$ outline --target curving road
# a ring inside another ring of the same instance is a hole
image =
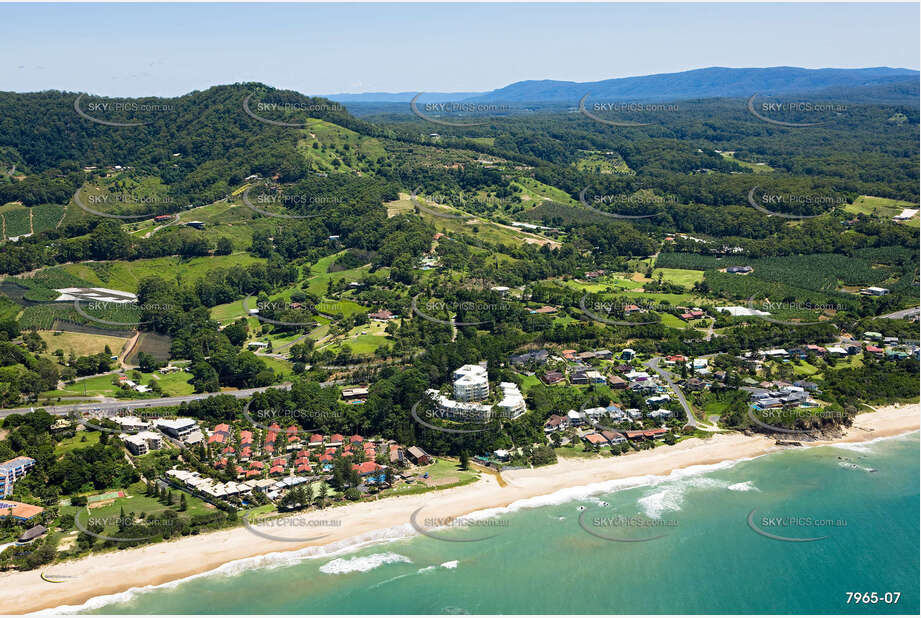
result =
[[[682,390],[672,379],[669,372],[659,367],[659,363],[663,357],[655,357],[644,363],[644,365],[659,375],[673,391],[681,404],[686,414],[688,421],[687,425],[697,429],[699,426],[699,422],[694,415],[692,408],[687,401]]]

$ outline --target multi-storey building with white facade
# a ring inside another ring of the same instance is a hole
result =
[[[501,416],[510,419],[514,419],[522,415],[526,412],[525,400],[517,385],[510,382],[503,382],[499,385],[503,398],[496,406]]]
[[[489,387],[486,363],[485,362],[475,365],[471,364],[465,365],[459,368],[453,373],[452,378],[454,380],[453,391],[455,400],[467,402],[472,401],[481,401],[485,399],[489,396]]]

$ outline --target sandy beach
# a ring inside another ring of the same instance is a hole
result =
[[[24,613],[67,605],[78,605],[94,597],[118,593],[133,588],[160,584],[213,570],[232,561],[315,546],[348,545],[356,538],[367,541],[387,536],[380,531],[389,530],[393,536],[411,533],[410,516],[419,509],[418,519],[455,517],[492,508],[504,507],[519,501],[604,482],[649,475],[666,475],[678,469],[756,457],[785,448],[776,445],[772,438],[734,433],[715,435],[707,439],[689,439],[678,444],[618,457],[564,459],[551,467],[503,472],[504,487],[493,475],[483,474],[477,483],[442,491],[353,504],[295,516],[303,522],[314,521],[325,525],[260,527],[258,531],[292,540],[271,540],[241,527],[133,549],[92,556],[38,570],[0,575],[0,613]],[[917,404],[889,407],[857,416],[853,425],[841,439],[806,443],[811,447],[838,442],[861,442],[919,430],[921,410]],[[58,583],[43,581],[42,574]]]

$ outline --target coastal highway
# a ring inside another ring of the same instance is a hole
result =
[[[682,390],[671,378],[669,372],[659,367],[659,362],[663,359],[660,357],[655,357],[643,364],[658,374],[667,384],[675,394],[685,411],[688,421],[688,425],[696,429],[699,427],[699,422],[694,415],[693,411],[686,399]]]
[[[266,387],[236,390],[229,391],[147,399],[117,401],[111,402],[95,402],[80,404],[48,406],[36,405],[29,407],[13,409],[0,410],[0,418],[15,414],[24,414],[43,407],[49,414],[65,416],[73,412],[84,412],[94,410],[110,411],[117,410],[131,410],[178,405],[183,402],[188,402],[220,395],[231,395],[237,398],[247,398],[256,393],[271,389],[290,389],[290,382]],[[321,382],[321,386],[328,386],[342,382],[342,381]]]
[[[909,319],[913,316],[918,316],[921,311],[921,307],[916,307],[912,308],[906,309],[877,317],[884,319]]]

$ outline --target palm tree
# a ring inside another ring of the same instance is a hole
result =
[[[389,487],[393,487],[394,475],[393,468],[390,466],[386,466],[384,473],[385,481]]]

